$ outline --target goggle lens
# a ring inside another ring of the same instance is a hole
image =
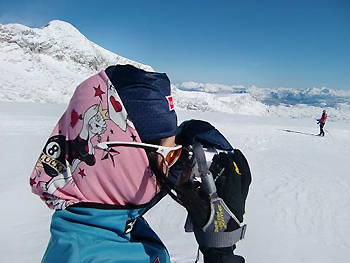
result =
[[[168,153],[165,159],[166,161],[166,163],[169,168],[173,165],[175,164],[175,163],[179,158],[181,154],[182,148],[174,150],[173,150]]]

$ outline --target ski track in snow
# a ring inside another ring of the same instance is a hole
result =
[[[248,225],[246,239],[238,244],[236,252],[243,255],[248,262],[290,263],[301,262],[315,262],[322,263],[335,262],[346,263],[350,255],[350,225],[349,216],[350,182],[348,170],[350,151],[350,124],[338,123],[330,123],[325,126],[332,136],[326,134],[325,138],[283,131],[288,130],[314,134],[318,133],[318,127],[313,120],[237,115],[178,110],[179,121],[193,118],[206,120],[210,122],[224,134],[234,147],[242,150],[249,162],[252,171],[253,179],[247,201],[245,220]],[[45,250],[49,237],[49,226],[52,213],[41,200],[30,192],[29,177],[41,150],[52,129],[67,105],[58,105],[16,102],[0,102],[0,142],[4,150],[1,155],[2,179],[0,183],[0,198],[5,201],[2,208],[7,213],[1,219],[0,253],[7,262],[39,262]],[[145,215],[147,220],[166,245],[170,253],[172,262],[194,262],[198,247],[192,234],[184,232],[183,228],[187,212],[170,198],[166,197]]]

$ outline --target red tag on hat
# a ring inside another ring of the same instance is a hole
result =
[[[174,109],[174,103],[173,98],[170,94],[170,96],[166,96],[166,98],[168,102],[169,107],[169,111],[175,110]]]

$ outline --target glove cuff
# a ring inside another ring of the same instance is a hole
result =
[[[202,230],[195,230],[194,232],[196,239],[198,243],[199,244],[204,247],[212,247],[217,248],[233,246],[235,244],[239,241],[243,239],[245,235],[247,225],[246,224],[233,231],[229,232],[219,232],[221,233],[206,232]]]
[[[222,199],[217,197],[217,198],[211,200],[211,215],[209,220],[205,226],[201,229],[193,229],[196,239],[199,245],[203,247],[211,247],[215,248],[230,247],[232,246],[244,238],[246,230],[246,225],[241,225],[240,221],[236,218],[234,214],[231,212]],[[230,219],[235,221],[238,227],[234,230],[230,231],[227,227],[227,224]],[[190,229],[186,229],[187,231]]]

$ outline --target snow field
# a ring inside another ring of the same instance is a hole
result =
[[[346,263],[350,255],[350,226],[349,217],[350,181],[348,169],[350,150],[350,124],[337,122],[327,123],[326,128],[331,134],[321,138],[311,135],[318,133],[318,127],[312,119],[299,119],[212,113],[178,110],[179,122],[192,118],[207,120],[223,133],[235,148],[241,149],[250,164],[253,180],[247,200],[245,221],[248,225],[246,239],[238,243],[236,253],[244,256],[248,262],[290,263],[301,262],[313,262],[324,263],[335,262]],[[52,213],[38,197],[31,193],[29,183],[29,176],[44,144],[53,127],[67,105],[59,105],[17,102],[0,102],[0,144],[3,150],[1,154],[2,179],[0,183],[0,196],[2,203],[0,246],[1,261],[21,263],[28,262],[39,262],[44,252],[49,239],[49,226]],[[187,212],[170,198],[166,198],[145,215],[152,227],[165,243],[170,253],[172,262],[194,262],[197,251],[197,245],[192,234],[184,232],[183,227]]]

